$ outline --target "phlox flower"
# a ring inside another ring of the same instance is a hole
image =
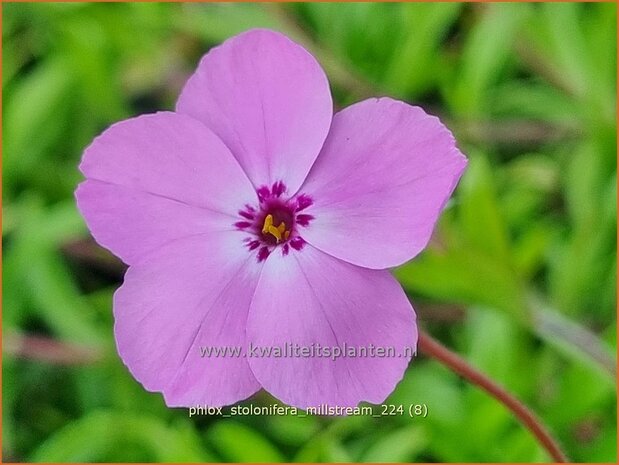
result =
[[[129,265],[123,283],[114,296],[114,330],[118,352],[131,373],[149,391],[162,392],[168,406],[228,405],[246,398],[263,388],[285,403],[302,408],[319,405],[354,406],[363,401],[382,403],[402,377],[412,355],[389,357],[202,357],[200,347],[311,345],[369,347],[417,347],[416,315],[401,287],[387,269],[402,264],[419,253],[429,241],[435,222],[466,166],[466,158],[460,153],[449,130],[420,108],[388,98],[368,99],[334,114],[327,76],[310,53],[283,35],[269,30],[252,30],[233,37],[207,53],[183,89],[174,111],[143,115],[114,124],[95,139],[85,151],[80,169],[86,178],[76,190],[77,204],[94,238]]]

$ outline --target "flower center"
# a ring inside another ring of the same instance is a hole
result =
[[[304,194],[299,194],[291,198],[285,198],[286,186],[280,181],[275,183],[272,187],[264,186],[257,189],[258,205],[247,205],[238,212],[241,220],[233,224],[237,229],[247,234],[244,241],[250,252],[256,252],[258,261],[263,261],[276,249],[280,249],[283,256],[288,254],[291,249],[299,251],[303,248],[305,242],[301,236],[302,228],[308,227],[313,216],[302,211],[313,204],[312,198]]]
[[[276,228],[274,225],[273,218],[273,214],[268,214],[265,219],[262,229],[262,235],[272,235],[275,239],[278,244],[282,239],[288,240],[291,231],[288,229],[286,229],[286,224],[282,221]]]

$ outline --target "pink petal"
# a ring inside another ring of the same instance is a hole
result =
[[[119,354],[133,375],[147,390],[163,392],[167,405],[173,407],[202,405],[219,406],[231,404],[248,397],[260,388],[251,371],[245,357],[202,358],[199,346],[244,346],[245,328],[249,304],[257,282],[260,268],[243,247],[241,235],[228,232],[217,232],[173,241],[129,267],[124,283],[114,296],[115,335]]]
[[[233,219],[229,216],[123,186],[95,180],[86,180],[79,185],[76,194],[78,206],[97,242],[112,251],[126,263],[131,264],[135,262],[146,253],[156,249],[175,239],[203,234],[207,231],[232,229]]]
[[[361,400],[379,404],[390,394],[403,375],[417,341],[415,314],[401,287],[387,271],[362,268],[332,257],[307,244],[301,251],[284,256],[272,254],[266,262],[252,302],[247,325],[247,339],[256,347],[248,361],[259,383],[277,398],[289,404],[302,408],[324,404],[335,406],[356,406]],[[398,357],[354,357],[333,359],[324,357],[299,357],[255,356],[257,349],[279,347],[283,350],[287,344],[309,347],[318,344],[323,347],[347,346],[352,347],[393,347]]]
[[[332,117],[332,102],[327,78],[317,61],[304,49],[280,33],[266,30],[252,30],[234,37],[214,48],[203,57],[195,74],[189,79],[177,103],[177,111],[188,114],[202,121],[226,143],[255,186],[270,185],[277,181],[285,181],[290,194],[294,194],[304,180],[327,135]]]
[[[301,191],[313,197],[314,205],[306,211],[316,218],[302,235],[309,243],[334,256],[360,266],[379,269],[396,266],[412,258],[427,245],[438,217],[456,185],[468,161],[456,147],[453,136],[436,117],[429,116],[420,108],[386,98],[367,100],[351,106],[335,115],[329,136]]]
[[[97,241],[131,264],[145,253],[173,239],[203,232],[210,229],[232,229],[238,209],[257,197],[251,185],[234,158],[222,142],[200,122],[184,115],[167,112],[133,118],[113,125],[101,135],[86,149],[80,168],[88,179],[76,191],[78,206]]]

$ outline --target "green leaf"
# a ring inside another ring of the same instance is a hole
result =
[[[565,178],[565,196],[571,219],[569,234],[558,246],[550,261],[549,282],[553,305],[561,310],[574,314],[588,311],[593,307],[599,307],[599,297],[606,283],[605,279],[611,272],[613,264],[616,259],[616,173],[616,166],[609,170],[605,160],[609,153],[596,144],[587,144],[573,150],[568,172]],[[615,314],[615,305],[597,309],[606,315]]]
[[[295,416],[277,415],[272,417],[266,426],[267,426],[272,436],[277,437],[282,442],[290,445],[299,446],[305,443],[319,431],[320,425],[316,416]]]
[[[397,96],[415,96],[427,89],[432,82],[436,80],[437,62],[440,46],[448,29],[454,22],[463,5],[459,3],[407,3],[402,5],[405,22],[403,26],[407,33],[403,39],[394,43],[395,50],[384,73],[385,88],[391,91]]]
[[[366,452],[362,456],[361,461],[368,463],[378,463],[409,462],[426,446],[427,440],[420,430],[419,425],[411,425],[411,426],[400,428],[393,431],[389,431],[370,446]]]
[[[427,251],[421,256],[395,270],[394,274],[408,292],[414,292],[443,301],[450,301],[465,304],[476,304],[507,312],[520,320],[526,319],[527,309],[524,301],[522,285],[510,269],[499,263],[493,258],[465,248],[456,249],[446,253]]]
[[[71,70],[80,84],[81,101],[87,108],[96,109],[96,114],[101,122],[115,121],[129,116],[130,112],[126,106],[118,77],[117,62],[109,59],[110,53],[109,37],[97,20],[93,20],[83,16],[74,20],[65,19],[60,26],[59,32],[62,50],[64,51],[67,68]]]
[[[218,422],[214,424],[208,429],[206,434],[209,441],[216,450],[227,460],[234,462],[274,462],[276,463],[285,461],[280,452],[263,436],[255,430],[238,422],[228,420]]]
[[[503,220],[494,185],[494,177],[489,163],[485,157],[478,155],[470,158],[468,167],[461,181],[458,198],[460,202],[458,210],[462,231],[474,249],[493,257],[500,263],[506,266],[510,265],[509,244],[506,225]]]
[[[94,314],[79,291],[64,260],[59,253],[58,246],[62,239],[83,229],[81,220],[72,208],[59,208],[51,213],[44,213],[34,198],[24,210],[18,230],[19,234],[11,245],[12,267],[5,272],[11,275],[8,279],[15,283],[19,283],[18,287],[41,319],[62,339],[93,345],[103,344],[104,339],[94,321]]]
[[[205,462],[214,461],[214,457],[204,449],[195,433],[185,428],[171,427],[166,425],[159,419],[132,414],[106,411],[91,412],[84,417],[69,424],[44,441],[28,459],[32,462],[103,462],[117,459],[123,455],[121,453],[124,447],[137,449],[138,454],[137,459],[144,462]]]
[[[478,117],[482,115],[488,108],[488,89],[497,82],[509,61],[513,59],[512,52],[513,44],[520,27],[529,10],[528,5],[504,3],[480,5],[479,11],[480,17],[467,36],[458,69],[450,81],[443,86],[448,101],[455,113]]]
[[[64,62],[58,58],[49,58],[13,87],[11,94],[7,95],[3,113],[4,124],[3,131],[3,179],[11,183],[18,178],[26,177],[36,170],[40,160],[46,158],[44,154],[61,136],[66,127],[66,120],[68,113],[67,103],[73,82],[73,76],[68,72]]]

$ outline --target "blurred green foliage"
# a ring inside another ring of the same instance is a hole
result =
[[[530,405],[557,435],[573,461],[616,462],[616,83],[616,4],[428,4],[157,4],[3,3],[3,155],[3,460],[38,461],[504,461],[521,462],[549,460],[542,449],[502,405],[433,361],[418,357],[388,402],[428,404],[427,419],[390,418],[188,417],[187,411],[167,409],[159,395],[147,393],[128,373],[113,350],[111,297],[123,274],[116,261],[92,244],[74,203],[73,190],[81,178],[76,168],[83,148],[110,123],[140,113],[172,108],[180,89],[202,54],[227,37],[254,26],[282,30],[311,49],[328,72],[339,108],[368,95],[388,95],[421,105],[445,119],[471,163],[427,251],[395,272],[417,308],[421,325]],[[68,364],[51,363],[24,349],[36,335],[48,344],[82,344],[97,352],[96,361]],[[263,392],[250,401],[266,406],[275,401]]]

